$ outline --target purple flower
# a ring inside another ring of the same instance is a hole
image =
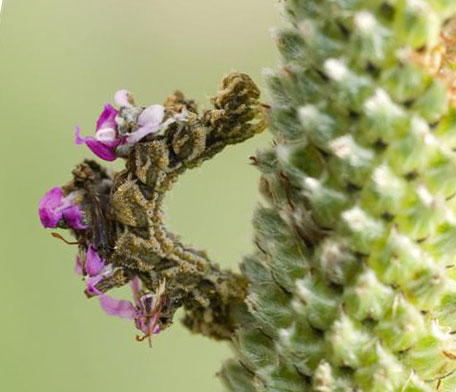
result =
[[[163,126],[167,125],[167,123],[162,123],[163,119],[165,115],[165,108],[161,105],[151,105],[145,109],[141,114],[138,119],[138,123],[139,127],[136,131],[130,134],[127,138],[127,142],[132,144],[136,143],[149,134],[158,132]]]
[[[58,187],[54,187],[46,193],[40,201],[39,206],[39,214],[42,225],[46,228],[53,228],[57,227],[60,220],[63,219],[70,228],[77,229],[86,229],[89,227],[83,223],[81,211],[79,205],[75,204],[75,200],[76,194],[71,192],[68,196],[64,197],[62,188]]]
[[[117,158],[115,151],[118,145],[122,144],[123,140],[117,133],[117,125],[115,119],[118,113],[118,112],[111,104],[107,103],[97,122],[95,136],[93,137],[80,137],[81,130],[79,126],[76,126],[76,130],[75,143],[80,145],[85,143],[93,153],[102,159],[108,161],[112,161]]]

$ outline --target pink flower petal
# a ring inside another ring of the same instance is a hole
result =
[[[140,125],[139,129],[129,135],[126,140],[127,142],[132,144],[136,143],[142,139],[149,134],[158,132],[162,128],[162,123],[165,113],[165,108],[161,105],[151,105],[145,109],[141,114],[138,119],[138,125]]]
[[[81,258],[78,256],[77,255],[75,259],[75,263],[74,272],[78,275],[82,275],[83,269],[83,264]]]
[[[75,143],[78,145],[86,144],[92,152],[100,158],[107,161],[113,161],[118,158],[115,153],[117,146],[121,144],[122,140],[118,137],[116,133],[115,128],[109,128],[109,127],[98,129],[95,137],[88,136],[86,137],[80,137],[81,130],[79,126],[75,126]]]
[[[109,146],[92,138],[88,140],[87,139],[86,144],[92,152],[100,158],[107,161],[113,161],[118,158],[115,154],[115,148],[117,147]]]
[[[59,222],[63,218],[68,226],[74,229],[85,229],[89,227],[83,223],[81,211],[78,205],[73,204],[74,201],[71,193],[68,197],[63,197],[63,190],[59,187],[54,187],[46,193],[39,203],[39,214],[42,225],[46,228],[56,228]]]
[[[154,127],[144,126],[129,135],[125,140],[129,143],[134,144],[138,142],[146,136],[152,133],[156,133],[159,129],[159,127]]]
[[[135,277],[130,283],[130,284],[132,291],[134,300],[136,305],[139,306],[140,302],[140,280],[136,275]]]
[[[58,223],[62,217],[62,209],[60,208],[63,202],[63,192],[62,188],[58,187],[54,187],[45,194],[39,203],[39,214],[42,225],[46,228],[53,228],[57,227]]]
[[[72,205],[67,208],[63,210],[63,217],[65,221],[71,228],[80,230],[82,229],[86,229],[90,226],[84,224],[82,219],[82,215],[80,207],[77,205]]]
[[[123,107],[130,107],[134,104],[134,100],[132,95],[128,90],[122,89],[124,90],[120,90],[115,93],[114,101],[116,105]]]
[[[80,136],[81,132],[81,129],[79,125],[76,125],[75,128],[75,144],[80,145],[85,144],[88,139],[90,139],[90,137],[82,137]]]
[[[104,268],[105,264],[104,260],[101,258],[92,245],[88,247],[85,266],[85,271],[89,276],[93,277],[99,274],[103,268]]]
[[[118,112],[111,104],[107,103],[106,103],[104,107],[104,109],[100,115],[96,125],[96,132],[100,129],[107,128],[111,128],[116,129],[117,125],[115,121],[116,115],[117,117]]]
[[[159,126],[163,120],[165,114],[165,110],[164,106],[160,105],[152,105],[144,109],[138,119],[138,125],[143,126]]]
[[[95,276],[88,279],[86,283],[86,289],[89,294],[95,296],[102,296],[105,294],[95,286],[99,283],[99,282],[103,280],[103,276],[101,274],[96,276]]]
[[[123,318],[134,319],[136,312],[134,305],[130,301],[122,300],[118,300],[111,297],[107,295],[101,295],[100,298],[100,304],[105,313]]]
[[[99,130],[98,130],[95,135],[95,140],[96,140],[106,145],[110,145],[112,143],[117,143],[117,139],[116,132],[113,128],[103,128]]]

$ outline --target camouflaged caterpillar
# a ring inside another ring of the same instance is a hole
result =
[[[136,143],[118,146],[115,153],[127,159],[125,170],[112,174],[96,162],[87,160],[77,166],[73,171],[73,180],[62,188],[64,195],[78,195],[78,202],[86,229],[71,229],[79,245],[79,259],[84,260],[91,246],[109,267],[107,273],[103,273],[86,293],[90,297],[124,285],[138,277],[146,291],[156,295],[155,308],[158,318],[155,322],[160,331],[169,326],[177,309],[183,305],[185,312],[184,324],[193,331],[218,339],[229,339],[236,323],[232,313],[242,309],[247,285],[244,278],[229,271],[223,271],[215,264],[210,261],[204,252],[194,250],[182,244],[178,237],[167,230],[161,206],[165,195],[183,171],[199,166],[229,145],[239,143],[264,130],[266,126],[265,106],[259,102],[260,91],[248,75],[240,73],[230,73],[222,80],[222,88],[212,100],[214,108],[199,115],[194,101],[186,99],[178,90],[164,101],[165,119],[175,119],[160,132],[149,135]],[[120,108],[115,118],[118,134],[131,135],[138,129],[138,119],[144,108],[132,104]],[[59,227],[70,228],[64,218],[58,222]]]

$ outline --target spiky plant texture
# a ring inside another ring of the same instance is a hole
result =
[[[235,392],[361,391],[378,392],[456,391],[456,219],[454,213],[456,196],[456,109],[454,105],[452,67],[455,0],[290,0],[281,2],[288,25],[274,34],[283,62],[278,70],[266,73],[272,101],[270,129],[274,137],[274,147],[258,153],[254,161],[262,173],[261,189],[269,204],[256,210],[254,222],[257,251],[242,262],[242,271],[251,283],[247,303],[253,318],[239,329],[234,342],[239,356],[226,364],[221,373],[226,389]]]

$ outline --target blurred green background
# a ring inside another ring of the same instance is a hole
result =
[[[16,392],[93,391],[221,391],[215,375],[222,360],[230,355],[229,346],[189,334],[179,323],[156,338],[152,350],[134,340],[135,330],[132,322],[108,316],[101,311],[96,300],[88,301],[83,294],[83,284],[73,272],[75,249],[54,239],[40,226],[37,214],[38,200],[50,187],[67,182],[74,164],[91,155],[87,147],[74,145],[73,126],[79,122],[85,135],[94,133],[94,125],[104,103],[112,100],[114,92],[121,88],[129,89],[143,105],[161,102],[173,89],[178,88],[205,105],[208,97],[217,90],[222,75],[231,70],[247,71],[262,86],[261,70],[276,65],[276,55],[269,33],[270,27],[278,24],[274,0],[4,0],[0,27],[0,83],[1,175],[0,330],[0,390]],[[168,219],[173,230],[182,234],[184,240],[208,251],[210,256],[222,265],[235,267],[243,255],[250,251],[252,209],[258,200],[257,188],[258,172],[248,164],[248,157],[256,148],[270,142],[266,134],[238,146],[232,147],[200,169],[186,174],[176,186],[167,203]]]

